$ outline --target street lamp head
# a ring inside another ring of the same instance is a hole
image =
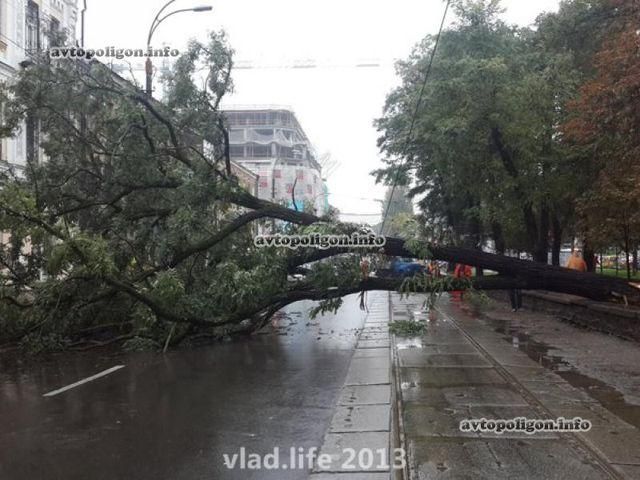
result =
[[[158,26],[168,18],[176,14],[187,12],[204,12],[211,11],[214,7],[203,5],[190,8],[179,9],[166,14],[161,17],[162,13],[166,10],[169,5],[173,4],[177,0],[169,0],[156,15],[150,27],[147,39],[147,44],[150,48],[152,37]],[[152,63],[150,58],[147,58],[146,69],[146,92],[150,97],[152,94]]]

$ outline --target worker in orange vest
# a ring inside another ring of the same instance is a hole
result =
[[[582,257],[579,251],[573,250],[571,255],[567,263],[566,268],[583,272],[587,272],[587,265],[585,261]]]
[[[472,276],[473,272],[472,267],[460,263],[456,265],[454,272],[454,278],[468,278]],[[463,291],[453,291],[452,296],[453,298],[463,300]]]

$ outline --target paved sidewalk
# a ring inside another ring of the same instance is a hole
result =
[[[388,293],[370,293],[369,311],[351,362],[345,383],[342,389],[334,415],[320,451],[320,455],[330,455],[331,459],[330,466],[320,472],[317,465],[309,480],[390,480],[389,451],[391,441],[391,409],[392,394],[391,379],[390,342],[388,330],[389,312]]]
[[[530,359],[525,353],[504,340],[503,335],[482,324],[466,309],[450,302],[445,296],[439,305],[437,318],[429,320],[426,333],[418,338],[394,338],[393,346],[395,365],[400,382],[401,413],[404,441],[409,457],[409,477],[413,479],[536,479],[545,480],[623,478],[640,478],[640,432],[633,426],[621,420],[581,390],[573,387],[559,376]],[[501,434],[461,432],[459,426],[462,419],[510,419],[520,417],[539,419],[573,418],[578,416],[590,420],[594,426],[588,433],[537,433],[533,435],[515,432]],[[425,314],[420,312],[423,296],[414,296],[404,299],[392,294],[393,320],[416,318],[426,320]]]

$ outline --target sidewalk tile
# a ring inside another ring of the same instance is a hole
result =
[[[437,388],[406,388],[402,390],[402,398],[404,402],[420,403],[429,406],[439,406],[443,407],[450,406],[486,405],[521,406],[527,406],[528,404],[524,398],[514,389],[506,384],[504,385],[494,385],[468,386]]]
[[[391,401],[391,385],[363,385],[361,386],[345,386],[342,390],[338,403],[340,405],[356,405],[379,404],[389,404]]]
[[[407,349],[398,352],[400,365],[406,367],[419,367],[436,366],[449,367],[453,366],[460,367],[490,367],[492,366],[484,357],[477,353],[465,354],[438,354],[428,353],[421,349]]]
[[[361,432],[390,431],[390,415],[391,409],[390,405],[359,405],[357,406],[344,406],[338,407],[335,413],[330,426],[330,433]]]
[[[564,480],[568,479],[599,480],[604,479],[604,473],[577,456],[573,450],[563,441],[553,440],[478,439],[444,438],[434,437],[411,440],[409,449],[415,462],[416,478],[470,479],[512,480],[516,479],[539,480]]]
[[[505,380],[495,369],[489,368],[438,367],[427,367],[423,368],[405,367],[399,367],[400,381],[408,387],[444,387],[481,385],[492,384],[506,384]]]
[[[389,455],[390,436],[389,432],[364,432],[360,433],[330,433],[325,436],[324,443],[320,451],[320,455],[327,455],[331,456],[331,461],[329,467],[322,472],[336,472],[355,473],[359,471],[389,471]],[[369,451],[375,453],[373,465],[368,468],[362,468],[367,465],[358,465],[357,456],[361,451]],[[380,456],[376,453],[381,449],[387,452],[386,457],[382,463],[380,460]],[[354,450],[356,454],[356,459],[349,463],[348,462],[352,454],[348,449]],[[355,466],[355,471],[352,467]]]

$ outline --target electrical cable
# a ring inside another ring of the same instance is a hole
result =
[[[450,8],[451,0],[447,0],[447,1],[441,23],[431,55],[430,59],[424,78],[416,106],[412,118],[410,126],[405,143],[405,148],[407,148],[412,140],[415,125],[422,102],[428,79],[430,75],[437,50],[446,19],[449,8]],[[390,196],[385,210],[379,234],[383,233],[387,218],[400,175],[401,168],[403,162],[401,162],[397,169]]]

